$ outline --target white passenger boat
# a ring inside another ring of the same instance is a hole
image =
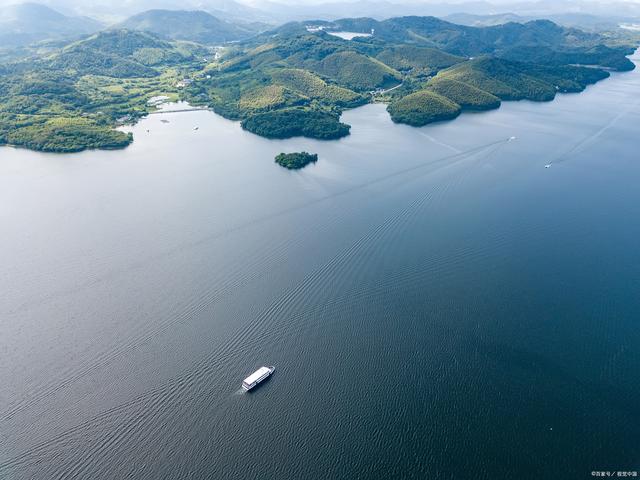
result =
[[[248,391],[254,388],[269,377],[271,376],[276,367],[272,366],[267,367],[263,366],[246,378],[244,380],[242,384],[242,388],[247,391]]]

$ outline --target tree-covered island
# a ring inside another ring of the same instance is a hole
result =
[[[502,101],[517,100],[551,101],[559,92],[579,92],[589,85],[609,77],[609,71],[633,70],[634,65],[627,57],[635,46],[609,43],[605,36],[557,26],[550,21],[535,21],[524,24],[511,23],[489,27],[468,27],[429,17],[404,17],[378,21],[371,19],[346,19],[333,22],[312,22],[317,28],[309,29],[309,23],[292,23],[223,47],[214,47],[134,30],[120,29],[106,30],[71,43],[34,50],[29,57],[0,63],[0,143],[44,151],[71,152],[91,148],[125,148],[133,137],[116,129],[118,125],[134,122],[156,108],[149,99],[160,96],[208,107],[228,119],[238,120],[247,131],[269,138],[287,138],[298,136],[328,140],[348,136],[350,127],[339,120],[343,110],[375,101],[385,101],[392,121],[417,126],[454,118],[464,111],[498,108]],[[369,33],[373,28],[376,35],[345,40],[327,33],[335,29]]]
[[[318,154],[312,154],[303,151],[303,152],[286,153],[282,153],[278,154],[275,158],[275,162],[284,167],[288,169],[300,169],[304,167],[310,163],[315,163],[318,159]]]

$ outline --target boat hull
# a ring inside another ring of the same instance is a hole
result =
[[[255,372],[244,380],[242,384],[242,388],[246,391],[252,390],[261,384],[269,378],[270,378],[274,371],[275,371],[275,367],[272,366],[268,367],[262,367]]]

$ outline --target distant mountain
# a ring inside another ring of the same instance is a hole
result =
[[[284,4],[278,1],[262,0],[254,0],[252,5],[265,11],[282,14],[288,11],[290,15],[304,14],[309,18],[321,18],[334,19],[338,16],[348,16],[353,17],[365,15],[380,19],[406,15],[424,15],[445,16],[461,12],[480,15],[490,15],[505,10],[505,5],[509,5],[509,11],[522,16],[543,16],[568,13],[585,14],[596,16],[611,16],[640,17],[640,4],[634,1],[616,0],[601,1],[585,0],[526,0],[509,2],[502,0],[480,1],[476,0],[464,1],[453,0],[431,1],[405,0],[359,0],[349,1],[305,2]]]
[[[152,9],[183,10],[203,10],[220,19],[238,22],[262,22],[274,25],[292,21],[311,19],[335,20],[341,18],[366,16],[381,20],[393,17],[412,15],[445,17],[460,12],[477,15],[491,15],[504,10],[506,3],[502,1],[485,1],[435,0],[431,1],[405,0],[317,0],[313,2],[286,0],[123,0],[116,2],[112,0],[38,0],[65,14],[86,15],[109,24],[121,22],[130,16]],[[590,15],[600,17],[621,17],[627,22],[640,16],[640,3],[630,1],[610,0],[606,1],[580,0],[563,1],[553,0],[521,0],[509,2],[509,10],[515,14],[529,19],[548,18],[554,20],[550,15]],[[582,21],[577,26],[586,27]],[[565,25],[574,26],[572,24],[561,22]]]
[[[54,71],[71,71],[77,74],[86,74],[101,75],[116,78],[145,77],[153,77],[158,75],[158,68],[169,65],[173,65],[202,58],[207,52],[205,48],[198,46],[194,46],[190,48],[176,48],[175,44],[159,38],[149,33],[120,29],[103,31],[77,42],[73,43],[62,49],[59,53],[46,58],[43,65]]]
[[[162,39],[150,33],[120,29],[111,29],[102,31],[69,43],[62,47],[39,54],[34,53],[31,57],[0,65],[0,74],[12,75],[29,74],[38,71],[38,76],[71,79],[76,80],[86,75],[97,75],[115,79],[132,78],[146,78],[157,77],[163,68],[180,64],[203,65],[211,51],[206,47],[195,44],[180,44]],[[0,82],[0,97],[2,94],[2,86]]]
[[[494,53],[522,46],[559,47],[593,45],[601,40],[597,35],[563,27],[546,20],[537,20],[525,23],[510,23],[482,28],[472,27],[451,23],[435,17],[424,17],[408,16],[379,21],[369,18],[343,19],[332,22],[318,22],[326,31],[341,30],[366,33],[375,32],[373,39],[388,42],[416,44],[440,49],[453,54],[467,57]],[[297,25],[299,29],[304,28],[304,24],[290,24],[280,28],[284,30],[291,29]]]
[[[244,39],[252,36],[260,29],[260,25],[238,24],[221,20],[204,11],[164,10],[150,10],[131,17],[118,25],[117,28],[149,32],[168,39],[177,40],[186,40],[206,44],[217,44]]]
[[[86,15],[100,20],[111,25],[121,22],[134,15],[151,10],[198,10],[205,11],[220,19],[243,23],[264,22],[275,22],[274,18],[269,14],[233,0],[123,0],[116,2],[112,0],[40,0],[62,12],[72,12],[77,15]]]
[[[368,0],[297,2],[282,2],[278,0],[251,0],[252,6],[283,22],[310,19],[337,20],[335,19],[366,16],[380,20],[395,17],[415,15],[420,16],[435,16],[444,18],[459,12],[481,16],[493,16],[508,5],[509,11],[518,16],[524,17],[529,21],[535,19],[549,19],[570,26],[586,27],[590,23],[600,18],[619,17],[628,19],[640,16],[640,2],[612,0],[604,1],[582,0],[561,1],[555,0],[486,1],[434,0],[427,1],[409,0]],[[565,14],[569,23],[565,23],[560,20]],[[490,26],[486,23],[478,26]]]
[[[606,17],[581,13],[567,13],[527,16],[523,16],[512,13],[506,13],[486,15],[475,15],[467,13],[456,13],[442,18],[450,22],[462,25],[478,27],[495,26],[511,22],[522,23],[543,19],[549,20],[561,26],[576,28],[593,31],[600,31],[613,30],[617,29],[620,23],[624,23],[625,18],[610,16]]]
[[[93,33],[103,28],[102,24],[90,18],[64,15],[46,6],[35,3],[24,3],[0,7],[0,47],[18,47],[44,40],[54,40],[67,39]]]
[[[505,13],[486,15],[480,15],[460,12],[442,17],[443,20],[456,24],[475,27],[483,27],[500,25],[511,22],[520,23],[525,23],[533,19],[512,13]]]
[[[456,2],[384,0],[367,0],[314,2],[284,3],[277,0],[255,0],[252,4],[256,7],[282,21],[303,20],[312,18],[317,19],[334,20],[342,18],[365,16],[381,20],[393,17],[412,15],[425,15],[444,16],[460,11],[475,13],[487,13],[496,9],[496,6],[488,2],[480,1],[461,3]]]
[[[623,42],[616,46],[604,46],[604,36],[571,28],[562,27],[548,20],[536,20],[525,23],[509,23],[488,27],[471,27],[452,23],[433,17],[400,17],[381,21],[368,18],[342,19],[331,22],[323,21],[293,22],[257,36],[249,41],[254,46],[295,37],[304,37],[308,30],[315,31],[317,36],[329,37],[332,32],[339,31],[373,34],[368,37],[359,38],[352,41],[352,47],[356,46],[388,44],[404,44],[402,48],[388,49],[382,58],[396,69],[405,70],[408,62],[414,61],[417,54],[427,60],[431,67],[438,66],[429,56],[433,49],[467,59],[484,55],[492,55],[517,61],[541,64],[574,64],[595,65],[621,71],[633,69],[635,64],[625,57],[635,50],[630,44]],[[425,67],[415,63],[410,67],[417,71]],[[409,45],[421,48],[412,52]]]

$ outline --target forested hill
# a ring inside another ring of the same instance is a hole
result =
[[[181,11],[156,9],[143,12],[133,16],[120,24],[115,28],[143,31],[156,34],[161,37],[174,40],[186,40],[206,44],[219,44],[249,38],[265,27],[255,24],[248,24],[232,23],[221,20],[204,11]]]
[[[339,121],[342,110],[374,101],[386,102],[393,121],[419,126],[435,121],[454,118],[465,110],[484,110],[499,107],[502,101],[525,99],[550,102],[558,93],[582,91],[586,86],[609,77],[609,70],[625,71],[635,67],[627,57],[633,47],[608,46],[604,37],[563,28],[546,21],[484,28],[465,27],[429,17],[406,17],[379,22],[369,19],[347,19],[334,22],[291,23],[240,42],[214,48],[191,42],[172,40],[136,30],[118,29],[101,32],[42,56],[0,67],[0,143],[52,151],[75,151],[87,148],[121,148],[133,139],[113,128],[121,122],[134,121],[154,108],[147,101],[156,96],[187,100],[195,105],[206,105],[227,118],[241,121],[244,129],[265,137],[282,138],[303,136],[327,140],[349,135],[349,126]],[[348,41],[331,34],[339,29],[374,34]]]
[[[191,43],[166,41],[148,33],[125,30],[107,30],[68,44],[54,53],[5,66],[8,72],[27,73],[33,76],[59,75],[70,78],[80,78],[87,74],[119,78],[152,77],[160,75],[161,71],[168,66],[189,63],[196,63],[211,52],[204,47]]]
[[[33,3],[22,3],[4,6],[0,6],[0,49],[25,45],[43,40],[53,40],[68,39],[96,32],[105,26],[96,21],[86,17],[66,16],[44,5]]]
[[[278,137],[300,135],[324,138],[346,135],[349,131],[339,124],[338,114],[342,108],[373,100],[388,102],[390,115],[396,121],[418,126],[435,121],[453,118],[464,110],[497,108],[503,100],[527,99],[546,102],[562,92],[579,92],[589,85],[610,76],[604,68],[622,71],[632,69],[635,65],[626,57],[631,48],[606,46],[602,36],[560,27],[550,22],[540,21],[487,28],[463,27],[431,17],[404,17],[380,22],[368,18],[338,20],[334,22],[315,21],[290,23],[226,49],[208,77],[194,83],[187,91],[188,99],[195,103],[205,103],[229,118],[242,120],[245,128],[261,135]],[[336,31],[349,31],[369,34],[349,41],[330,35]]]
[[[61,152],[79,151],[88,148],[123,148],[131,142],[131,137],[112,128],[120,122],[134,120],[149,111],[147,100],[160,95],[178,99],[177,83],[185,75],[203,68],[205,55],[210,55],[210,50],[196,44],[165,41],[145,33],[119,30],[98,33],[80,41],[71,43],[53,54],[0,67],[0,144],[11,144],[38,150]]]
[[[386,42],[395,42],[424,44],[436,47],[455,54],[467,56],[478,56],[524,45],[530,45],[554,47],[581,46],[592,45],[600,41],[600,36],[559,26],[547,20],[537,20],[526,23],[509,23],[486,27],[472,27],[455,24],[433,17],[399,17],[378,22],[370,19],[347,19],[334,22],[339,29],[364,27],[362,31],[369,32],[375,28],[375,37]]]
[[[477,27],[454,24],[435,17],[401,17],[378,21],[370,18],[344,19],[328,22],[294,22],[281,27],[272,32],[266,32],[258,41],[266,41],[269,35],[288,36],[295,32],[302,33],[308,25],[320,27],[324,32],[345,31],[369,34],[374,30],[375,36],[356,38],[357,43],[410,44],[435,48],[456,55],[471,57],[483,55],[495,55],[522,61],[537,61],[551,54],[556,55],[570,52],[575,58],[554,59],[553,63],[574,63],[605,66],[618,70],[633,69],[633,63],[624,57],[633,53],[633,47],[626,48],[618,46],[611,48],[606,45],[606,39],[599,34],[586,32],[573,28],[562,27],[548,20],[536,20],[525,23],[512,22],[488,27]]]

